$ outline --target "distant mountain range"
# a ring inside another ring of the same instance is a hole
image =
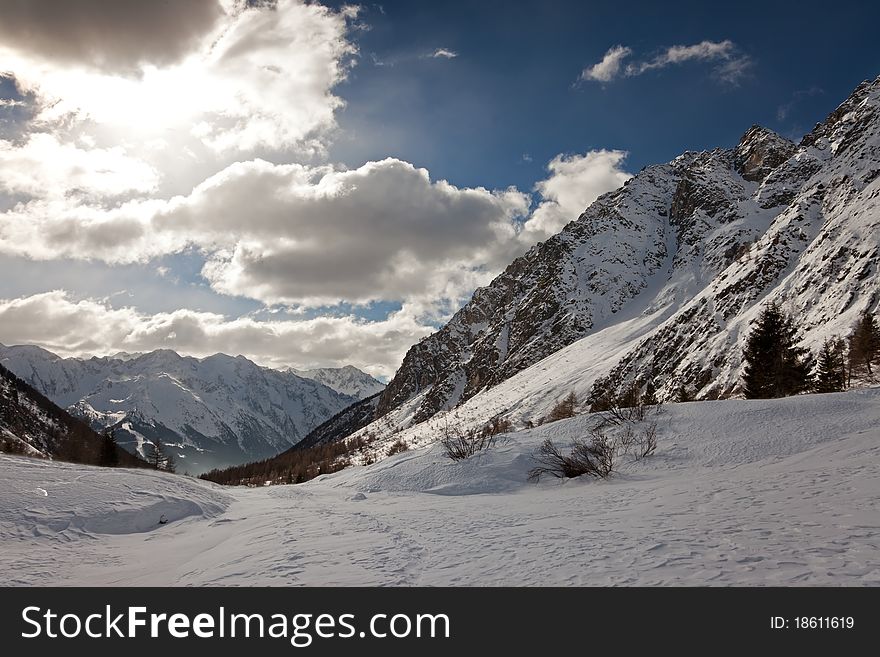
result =
[[[158,439],[167,444],[176,456],[179,471],[196,474],[215,468],[272,456],[295,445],[315,427],[360,399],[360,395],[380,384],[355,368],[320,370],[314,378],[302,376],[293,371],[280,371],[259,366],[242,356],[234,357],[220,354],[200,359],[181,356],[170,350],[89,359],[63,358],[36,346],[0,346],[0,363],[55,403],[88,422],[94,428],[113,427],[119,444],[134,453],[143,454],[145,445]],[[317,381],[318,376],[340,388]]]

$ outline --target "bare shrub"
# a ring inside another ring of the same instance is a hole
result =
[[[533,457],[538,464],[528,472],[529,481],[538,482],[543,475],[550,475],[557,478],[571,478],[585,475],[605,479],[612,475],[620,458],[628,455],[634,462],[654,454],[657,447],[657,427],[656,422],[637,429],[635,424],[629,423],[620,428],[613,437],[607,436],[604,431],[605,425],[601,424],[590,430],[589,437],[585,439],[576,439],[571,444],[569,453],[563,453],[552,440],[546,438]]]
[[[513,424],[510,420],[499,415],[497,415],[491,419],[483,429],[483,430],[493,436],[504,433],[507,433],[513,430]]]
[[[389,457],[409,450],[409,445],[402,440],[403,439],[399,439],[390,446],[387,453]]]
[[[563,419],[574,417],[577,413],[578,400],[577,396],[574,392],[570,392],[567,396],[562,399],[544,416],[538,420],[538,424],[541,425]]]
[[[483,450],[494,447],[495,437],[484,433],[476,429],[465,431],[451,429],[447,427],[441,440],[445,455],[449,458],[456,461],[466,459]]]
[[[513,430],[513,425],[509,420],[498,415],[494,417],[485,425],[481,428],[475,428],[468,430],[463,430],[452,427],[447,423],[444,428],[444,432],[441,441],[445,455],[453,460],[462,460],[468,458],[481,451],[494,447],[497,441],[497,435]]]
[[[653,455],[657,447],[657,426],[655,422],[645,427],[640,439],[637,444],[638,449],[635,453],[638,459]]]
[[[545,440],[539,448],[535,458],[538,465],[530,470],[528,476],[529,481],[539,481],[542,476],[548,475],[558,478],[572,478],[584,475],[605,479],[609,477],[613,471],[616,451],[615,446],[599,431],[595,431],[590,440],[578,439],[572,442],[570,452],[565,454],[549,439]]]

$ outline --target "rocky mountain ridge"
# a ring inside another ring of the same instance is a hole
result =
[[[830,334],[844,334],[861,310],[877,308],[880,289],[877,276],[880,253],[880,78],[865,83],[797,145],[758,125],[747,130],[736,148],[684,153],[669,163],[647,167],[617,190],[602,196],[557,235],[533,247],[472,298],[442,329],[413,346],[378,401],[377,417],[394,412],[405,425],[417,424],[478,395],[576,341],[636,318],[652,318],[641,339],[633,343],[605,376],[607,384],[619,386],[652,380],[663,398],[671,398],[678,385],[689,384],[698,400],[738,395],[741,342],[761,304],[772,299],[799,318],[805,345],[814,347]]]

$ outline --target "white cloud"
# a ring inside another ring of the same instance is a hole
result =
[[[73,195],[97,199],[113,197],[132,192],[146,193],[154,190],[158,185],[159,173],[147,163],[127,155],[123,147],[101,148],[82,148],[74,143],[62,142],[54,135],[47,133],[31,133],[21,145],[0,139],[0,191],[15,195],[25,195],[33,197],[62,199]]]
[[[369,322],[352,316],[294,320],[257,321],[248,317],[228,318],[218,314],[185,310],[144,316],[132,308],[113,308],[104,300],[89,299],[74,301],[66,291],[55,291],[13,299],[0,300],[0,342],[7,344],[36,344],[64,356],[89,354],[106,355],[121,351],[144,351],[166,348],[201,357],[220,352],[236,355],[242,354],[261,364],[274,367],[293,366],[302,368],[352,364],[376,376],[391,376],[409,346],[433,330],[420,324],[406,308],[381,321]]]
[[[458,53],[449,49],[443,48],[437,48],[430,56],[433,58],[439,58],[452,59],[458,57]]]
[[[609,49],[601,61],[594,66],[584,69],[579,79],[608,82],[623,74],[629,77],[638,76],[650,71],[694,61],[709,61],[720,62],[714,70],[715,77],[720,81],[729,84],[738,84],[752,66],[752,60],[746,55],[740,54],[736,45],[731,40],[715,41],[706,40],[692,45],[675,45],[667,48],[651,59],[632,63],[622,68],[622,60],[632,55],[632,50],[628,47],[619,45]]]
[[[346,74],[346,58],[356,51],[346,38],[346,21],[354,15],[353,8],[335,12],[317,4],[293,0],[282,0],[276,9],[243,9],[240,3],[230,2],[219,19],[198,27],[199,40],[168,60],[152,56],[163,52],[163,38],[146,31],[141,40],[150,46],[145,50],[137,39],[131,39],[132,57],[124,66],[136,66],[136,75],[123,75],[113,68],[115,49],[128,47],[125,35],[109,35],[74,47],[78,52],[57,54],[49,45],[55,41],[4,40],[0,48],[0,59],[23,91],[35,93],[42,105],[36,121],[56,129],[78,121],[76,127],[116,141],[143,142],[173,135],[177,141],[191,139],[215,151],[249,151],[256,148],[316,150],[322,145],[315,139],[334,126],[334,112],[343,102],[330,91]],[[174,8],[166,18],[171,23],[180,3],[165,3],[161,6]],[[127,7],[138,6],[148,13],[153,7],[147,3],[121,3]],[[76,25],[89,30],[84,19]],[[82,57],[89,59],[89,65],[80,64]],[[87,2],[102,7],[107,3]],[[93,29],[103,29],[100,22]]]
[[[448,288],[450,279],[469,287],[474,278],[464,271],[504,265],[495,245],[508,243],[516,231],[516,220],[528,213],[529,197],[517,191],[458,188],[444,181],[431,181],[427,171],[398,160],[389,159],[346,171],[326,166],[276,165],[260,160],[236,163],[198,185],[191,194],[164,200],[134,200],[107,208],[56,198],[31,201],[0,214],[0,252],[32,258],[100,259],[110,263],[145,262],[160,255],[178,252],[193,245],[209,256],[203,273],[218,292],[274,303],[292,303],[319,306],[347,301],[396,300],[436,294]]]
[[[618,150],[600,150],[588,152],[584,155],[557,155],[548,165],[549,177],[535,185],[543,199],[524,226],[523,237],[530,241],[536,241],[557,233],[569,222],[575,219],[600,195],[619,187],[632,176],[621,167],[628,153]]]
[[[626,75],[639,75],[647,71],[695,60],[703,60],[730,59],[735,48],[733,42],[729,40],[719,42],[705,41],[689,46],[676,45],[669,48],[652,59],[638,64],[629,65],[626,70]]]
[[[602,60],[594,65],[583,70],[580,77],[581,80],[590,80],[603,82],[607,82],[618,76],[624,59],[630,56],[633,51],[628,47],[619,45],[611,48],[606,52]]]
[[[728,60],[716,68],[714,72],[716,78],[720,81],[733,86],[738,85],[748,74],[754,64],[751,58],[747,56],[739,56]]]
[[[443,181],[432,181],[427,171],[396,159],[371,162],[353,170],[339,170],[329,166],[277,165],[261,160],[235,163],[201,183],[190,194],[166,199],[133,200],[107,208],[72,201],[66,197],[30,201],[0,214],[0,252],[40,259],[99,259],[113,264],[143,262],[195,246],[208,258],[202,273],[217,293],[259,300],[267,304],[291,304],[316,307],[346,302],[360,304],[379,300],[455,304],[531,244],[554,233],[576,217],[600,194],[620,186],[630,176],[622,168],[625,152],[601,150],[574,156],[556,156],[548,166],[549,178],[535,186],[543,200],[529,217],[530,196],[513,189],[492,191],[481,188],[460,188]]]

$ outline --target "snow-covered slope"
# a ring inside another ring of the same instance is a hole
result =
[[[340,393],[354,398],[358,400],[362,400],[372,396],[384,390],[385,385],[368,374],[351,365],[338,368],[319,368],[307,370],[300,370],[293,368],[289,368],[290,371],[299,376],[317,381]]]
[[[179,470],[193,473],[270,456],[289,448],[318,425],[356,400],[315,381],[259,366],[245,358],[219,354],[201,359],[181,356],[172,351],[162,350],[125,358],[64,359],[37,347],[28,346],[0,347],[0,362],[55,402],[98,426],[115,426],[118,443],[142,454],[144,445],[157,439],[174,446]]]
[[[667,405],[648,421],[657,422],[659,445],[654,456],[626,465],[612,479],[525,482],[535,448],[547,437],[562,445],[585,434],[597,417],[585,415],[508,435],[496,448],[459,463],[444,458],[438,445],[402,453],[368,467],[355,467],[296,486],[221,489],[210,483],[158,473],[95,469],[0,455],[0,569],[9,584],[117,585],[879,585],[880,574],[880,388],[761,401],[728,400]],[[157,523],[163,513],[171,522]]]
[[[82,421],[73,417],[0,364],[0,452],[4,452],[51,459],[55,458],[83,463],[108,464],[113,460],[116,464],[132,466],[146,465],[127,452],[104,445],[101,437]]]
[[[645,168],[621,188],[603,196],[562,231],[512,263],[494,282],[479,291],[441,330],[412,347],[380,399],[377,415],[383,419],[363,430],[382,433],[389,424],[398,429],[422,422],[447,409],[481,407],[482,421],[514,406],[527,418],[530,406],[539,411],[545,397],[557,398],[574,387],[585,393],[600,378],[613,388],[652,380],[661,398],[670,398],[681,384],[691,385],[700,400],[734,396],[738,393],[741,349],[750,324],[766,301],[775,301],[797,318],[805,346],[816,348],[829,335],[847,333],[862,310],[877,311],[880,301],[880,78],[863,84],[798,146],[757,125],[748,130],[735,148],[686,153],[669,163]]]

